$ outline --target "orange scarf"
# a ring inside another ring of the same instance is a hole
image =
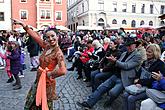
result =
[[[39,66],[39,70],[43,71],[42,72],[38,83],[36,95],[36,106],[38,106],[42,104],[42,110],[49,110],[47,103],[46,87],[46,77],[47,73],[49,70],[47,67],[44,69],[40,67]]]

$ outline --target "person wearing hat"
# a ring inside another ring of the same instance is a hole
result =
[[[10,59],[10,69],[12,70],[10,70],[14,77],[16,81],[13,85],[14,86],[13,90],[17,90],[22,88],[21,83],[21,81],[18,75],[20,71],[21,67],[20,58],[20,54],[19,43],[16,41],[10,41],[11,49],[11,55],[7,55],[7,58]]]
[[[108,61],[114,63],[115,67],[119,69],[120,71],[120,73],[113,73],[113,75],[99,86],[97,88],[90,96],[89,94],[87,101],[83,101],[81,104],[81,102],[77,102],[77,105],[81,107],[88,108],[92,108],[101,98],[101,96],[107,92],[109,93],[109,97],[107,101],[105,102],[104,107],[111,105],[111,104],[120,94],[124,89],[125,87],[130,85],[133,84],[133,79],[134,79],[136,75],[136,71],[140,68],[142,58],[141,57],[141,56],[136,49],[136,43],[134,39],[132,38],[126,38],[126,40],[125,44],[127,48],[128,51],[123,53],[122,54],[118,60],[116,57],[112,56],[107,57]]]

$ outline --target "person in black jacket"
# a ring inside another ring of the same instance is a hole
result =
[[[39,64],[38,58],[37,58],[39,51],[39,45],[30,37],[29,37],[27,42],[26,42],[28,53],[29,51],[30,56],[30,60],[32,67],[31,71],[36,71]]]
[[[137,72],[137,76],[134,81],[135,85],[140,88],[144,86],[148,88],[151,88],[152,86],[152,82],[155,81],[156,81],[152,76],[151,78],[152,72],[160,73],[159,72],[164,76],[165,76],[165,66],[164,62],[160,60],[161,51],[159,45],[155,44],[149,44],[146,49],[147,59],[142,65],[142,68]],[[123,96],[124,96],[123,99],[123,110],[135,110],[135,102],[139,100],[142,100],[147,98],[145,91],[136,95],[133,95],[127,92],[125,92]],[[146,72],[141,72],[145,70],[142,69],[144,69],[150,73],[151,74],[142,74]]]

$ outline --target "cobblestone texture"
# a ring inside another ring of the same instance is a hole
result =
[[[67,72],[67,74],[66,75],[59,78],[57,78],[57,85],[56,89],[57,93],[60,97],[60,99],[56,101],[54,101],[54,110],[83,110],[83,109],[77,106],[76,103],[77,101],[81,101],[86,100],[87,96],[91,93],[91,88],[87,87],[89,88],[86,87],[87,83],[86,83],[81,80],[77,80],[76,77],[77,77],[76,72]],[[32,84],[35,79],[35,72],[30,72],[30,70],[29,68],[24,71],[25,78],[21,78],[22,85],[22,89],[18,90],[12,90],[12,83],[10,84],[6,83],[7,79],[7,75],[2,69],[0,72],[0,110],[23,110],[24,106],[25,100],[26,95]],[[106,94],[94,107],[92,110],[121,110],[120,105],[121,105],[120,101],[117,101],[121,99],[119,99],[118,98],[112,106],[112,107],[107,108],[103,108],[103,103],[105,102],[106,96]],[[72,64],[67,62],[67,67],[70,67],[71,65]]]

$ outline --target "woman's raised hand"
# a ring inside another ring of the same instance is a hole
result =
[[[26,25],[26,24],[19,20],[12,18],[11,19],[13,24],[16,25],[17,25],[17,24],[22,26],[25,27]]]
[[[157,72],[152,72],[152,74],[151,74],[153,78],[157,80],[157,81],[162,80],[160,79],[164,76],[160,73],[160,70],[157,74]]]

